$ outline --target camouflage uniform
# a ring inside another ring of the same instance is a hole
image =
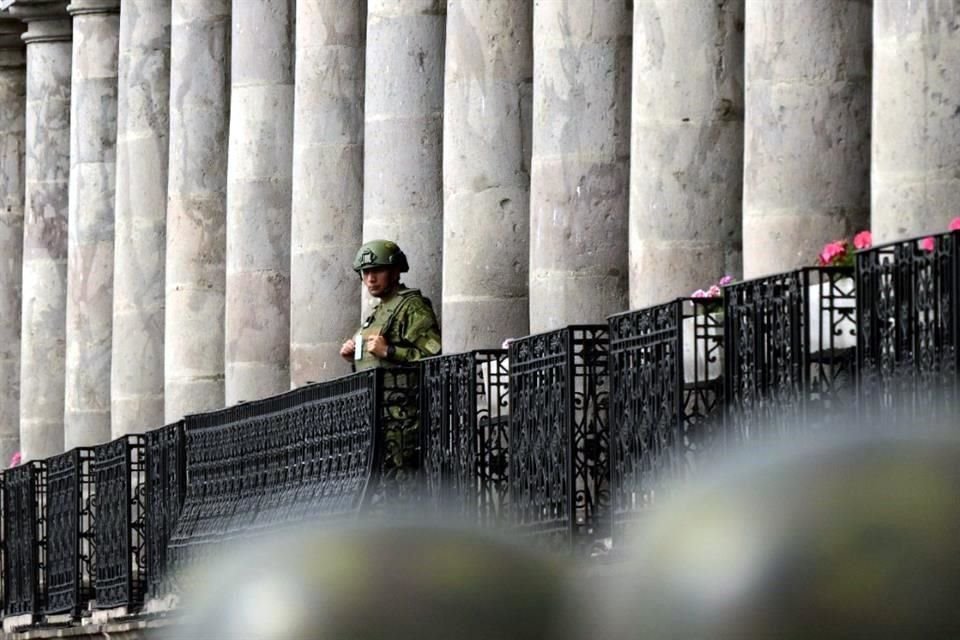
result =
[[[441,339],[439,326],[430,301],[421,295],[419,290],[402,286],[389,298],[381,300],[359,330],[355,339],[356,344],[355,369],[360,371],[372,368],[412,365],[422,358],[441,354]],[[382,334],[393,349],[390,358],[380,359],[367,352],[364,344],[367,338]]]
[[[382,299],[354,336],[355,347],[354,366],[356,371],[378,368],[393,368],[413,365],[422,358],[441,354],[440,330],[431,302],[416,289],[407,288],[401,284],[390,296]],[[416,468],[418,420],[416,375],[398,371],[385,374],[384,423],[385,475],[393,476],[393,484],[399,486],[404,483],[405,472]],[[358,252],[354,264],[354,270],[359,273],[368,268],[393,267],[402,272],[409,271],[406,257],[395,243],[377,240],[364,244]],[[381,334],[387,340],[389,355],[385,358],[378,358],[366,351],[367,338]]]

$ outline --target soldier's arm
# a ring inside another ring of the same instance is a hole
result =
[[[413,363],[423,358],[441,354],[442,348],[440,329],[432,308],[424,301],[412,301],[402,313],[402,317],[398,319],[401,338],[397,343],[393,345],[394,351],[389,360],[399,364]]]

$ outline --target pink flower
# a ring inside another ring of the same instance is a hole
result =
[[[819,255],[820,266],[830,266],[837,259],[843,256],[846,252],[846,242],[841,240],[829,243],[825,245]]]
[[[933,252],[935,248],[935,240],[931,235],[922,239],[919,244],[920,248],[928,252]]]
[[[725,275],[718,281],[717,285],[721,287],[725,286],[733,282],[733,276]]]
[[[691,294],[691,298],[702,298],[709,297],[707,292],[702,289],[697,290]]]
[[[22,456],[21,452],[17,451],[12,456],[9,465],[10,468],[18,466],[22,463]]]
[[[720,297],[722,294],[722,292],[719,285],[712,285],[707,292],[707,297]]]
[[[872,246],[872,234],[868,229],[855,234],[853,241],[854,247],[859,250],[868,249]]]
[[[956,217],[950,221],[948,228],[949,231],[960,231],[960,217]]]
[[[515,340],[512,338],[507,338],[502,342],[501,349],[508,349],[510,344]]]

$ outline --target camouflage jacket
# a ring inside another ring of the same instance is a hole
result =
[[[441,340],[440,329],[430,301],[416,289],[410,289],[402,285],[392,297],[380,301],[355,335],[356,349],[354,364],[357,371],[379,367],[389,367],[411,364],[423,358],[441,354]],[[379,359],[366,351],[365,340],[369,337],[378,334],[383,335],[394,350],[392,357],[385,359]]]

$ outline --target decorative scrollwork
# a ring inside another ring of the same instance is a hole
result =
[[[97,447],[94,465],[94,473],[98,503],[98,516],[96,522],[96,595],[97,607],[103,609],[121,607],[135,608],[143,604],[146,580],[144,550],[146,502],[144,498],[145,478],[145,436],[135,434],[122,437]]]
[[[46,549],[46,461],[32,461],[4,472],[4,504],[3,537],[6,542],[4,573],[5,578],[4,611],[6,616],[42,613],[45,602],[43,587],[45,583]]]
[[[584,546],[609,535],[609,506],[608,412],[609,408],[607,328],[599,325],[567,328],[518,340],[510,344],[510,486],[509,497],[512,525],[518,533],[538,538],[546,545],[555,547]]]
[[[76,618],[94,595],[93,564],[94,537],[93,516],[94,490],[91,469],[93,450],[88,448],[77,448],[47,459],[47,552],[46,585],[47,593],[45,610],[47,614],[70,614]]]

